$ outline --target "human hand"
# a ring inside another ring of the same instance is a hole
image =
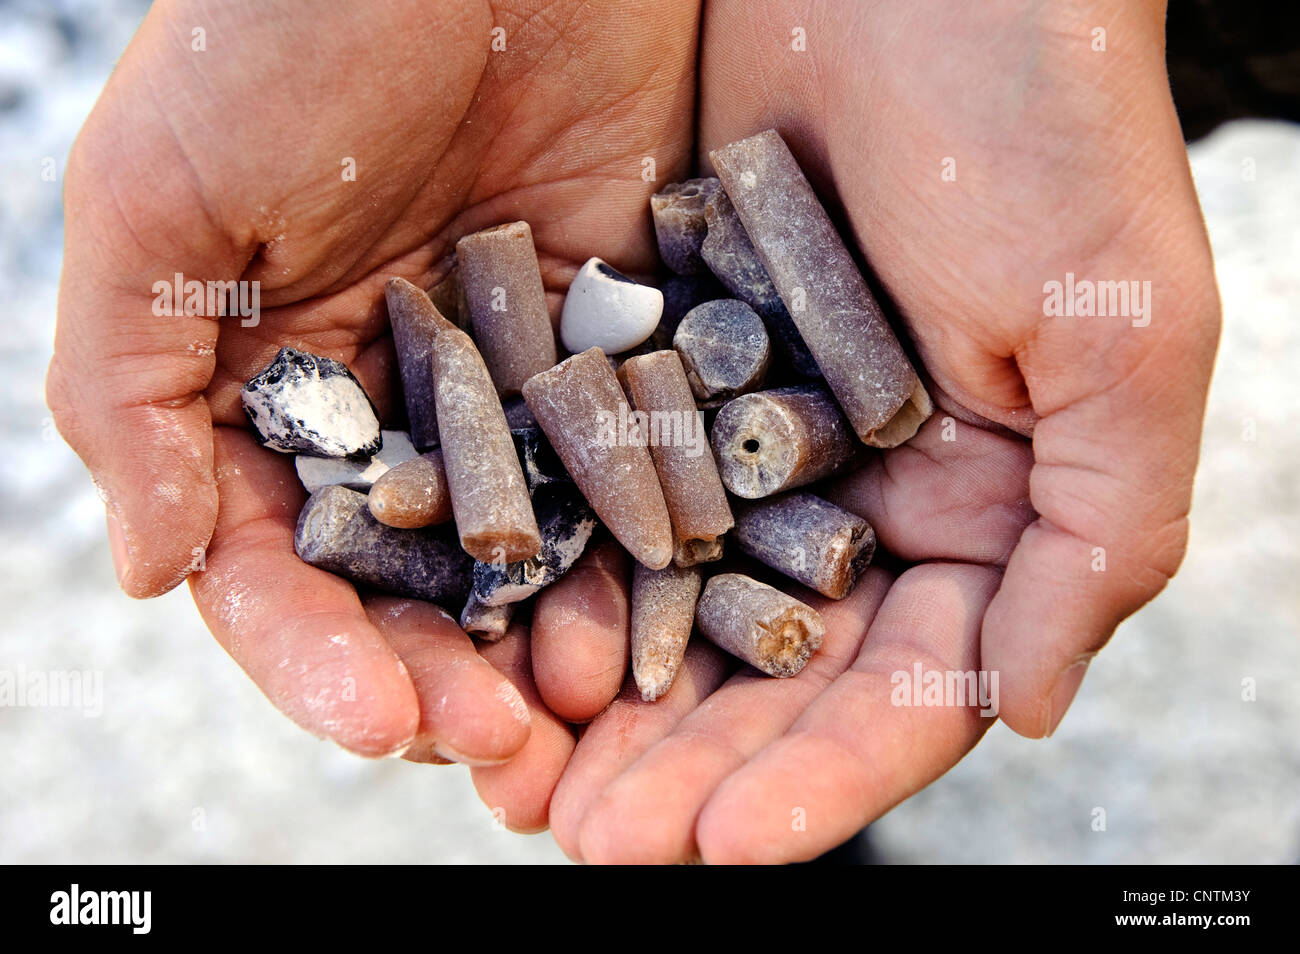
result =
[[[781,861],[807,859],[829,849],[955,764],[991,723],[969,707],[910,708],[891,704],[891,674],[920,662],[926,671],[997,671],[1000,715],[1014,731],[1036,738],[1054,730],[1077,691],[1088,661],[1121,621],[1158,592],[1182,560],[1203,409],[1220,323],[1212,263],[1163,66],[1163,4],[853,4],[831,9],[775,4],[753,17],[752,5],[727,0],[707,4],[702,41],[699,160],[707,164],[707,150],[773,125],[782,130],[823,197],[837,196],[847,225],[895,304],[931,379],[937,412],[913,440],[838,483],[830,497],[872,521],[883,549],[914,566],[894,577],[877,567],[839,604],[795,590],[826,616],[824,646],[800,676],[779,682],[741,670],[708,645],[694,644],[670,694],[648,705],[628,686],[604,712],[626,668],[626,594],[604,578],[589,592],[580,576],[560,583],[536,607],[533,654],[537,695],[569,719],[594,718],[558,781],[547,766],[508,765],[474,772],[489,804],[548,803],[556,838],[568,855],[588,861]],[[1150,281],[1149,325],[1120,318],[1044,318],[1044,285],[1069,273],[1096,281]],[[598,658],[576,667],[563,622],[596,605],[612,620]],[[807,51],[789,49],[794,26],[806,30]],[[1105,28],[1107,50],[1092,50],[1092,29]],[[955,158],[956,181],[941,178],[945,156]]]
[[[155,3],[103,92],[69,157],[65,195],[67,237],[56,340],[46,393],[60,431],[89,467],[106,500],[114,561],[123,590],[136,597],[157,596],[190,577],[196,603],[215,636],[279,708],[305,728],[362,754],[498,763],[520,749],[530,734],[520,698],[455,625],[427,606],[387,599],[360,600],[351,584],[296,559],[291,534],[304,498],[290,459],[255,446],[240,407],[239,388],[286,344],[337,358],[353,369],[386,418],[394,406],[394,363],[382,287],[393,274],[430,285],[458,236],[501,221],[529,218],[553,303],[578,265],[596,251],[630,269],[654,267],[641,157],[656,156],[661,175],[684,174],[690,161],[696,9],[691,3],[631,11],[610,3],[598,18],[577,16],[577,4],[477,4],[392,0],[356,9],[323,0],[215,6],[184,0]],[[187,279],[260,281],[261,320],[153,314],[154,282]],[[504,27],[507,53],[489,50],[495,26]],[[348,159],[355,163],[355,182],[342,176]]]

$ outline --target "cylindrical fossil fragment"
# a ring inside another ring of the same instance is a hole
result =
[[[435,336],[432,361],[436,401],[439,414],[444,469],[460,540],[466,551],[480,561],[517,561],[536,555],[541,546],[541,538],[511,434],[489,373],[469,336],[455,328],[445,328]]]
[[[860,574],[870,562],[875,548],[875,532],[864,519],[812,494],[797,492],[737,506],[734,539],[744,552],[830,598],[841,599],[848,595]]]
[[[602,350],[593,347],[528,380],[522,389],[526,402],[574,481],[606,526],[635,559],[652,568],[661,570],[673,557],[673,537],[668,511],[649,451],[623,429],[627,419],[627,403],[622,390]]]
[[[410,428],[411,442],[420,450],[436,447],[439,441],[431,368],[431,357],[433,338],[439,329],[453,326],[439,311],[427,294],[405,279],[392,277],[386,284],[385,293]]]
[[[463,291],[461,287],[458,266],[454,264],[446,275],[426,292],[441,315],[462,330],[471,331],[468,315],[461,313]]]
[[[728,573],[710,578],[696,608],[696,623],[701,633],[715,644],[769,675],[788,678],[798,674],[821,644],[825,629],[821,616],[812,608],[777,589],[740,574]]]
[[[702,574],[698,567],[680,567],[671,565],[661,570],[652,570],[635,563],[632,588],[631,613],[631,654],[634,679],[644,701],[653,702],[669,690],[680,667],[693,626],[696,603],[700,593]]]
[[[671,521],[674,535],[674,560],[680,567],[721,558],[722,537],[734,523],[715,461],[710,452],[702,415],[697,410],[680,360],[674,351],[660,351],[627,360],[618,375],[640,414]]]
[[[542,432],[536,426],[512,430],[543,543],[538,554],[518,562],[475,563],[473,574],[475,596],[483,605],[498,606],[526,599],[565,574],[583,553],[597,524],[595,514],[576,486]]]
[[[666,350],[672,348],[672,340],[678,324],[691,309],[705,302],[729,297],[727,290],[710,274],[696,275],[669,275],[659,285],[664,299],[663,311],[659,322],[649,340],[655,350]]]
[[[400,531],[377,522],[368,510],[366,495],[332,484],[313,494],[306,502],[296,526],[294,546],[300,558],[314,566],[391,593],[430,601],[444,605],[459,605],[470,590],[473,561],[458,544],[456,534],[450,527]]]
[[[705,205],[711,193],[722,189],[717,178],[702,178],[688,180],[670,185],[651,197],[650,201],[658,248],[665,264],[676,273],[684,275],[704,272],[708,268],[700,256],[700,247],[706,235]]]
[[[724,484],[733,494],[754,500],[816,481],[850,465],[864,453],[842,411],[824,388],[811,385],[770,390],[744,395],[723,406],[714,423],[710,438]]]
[[[701,258],[731,294],[750,305],[762,319],[774,344],[782,353],[787,363],[799,374],[806,377],[821,377],[820,371],[766,271],[725,191],[720,188],[710,192],[705,208],[707,234],[700,248]]]
[[[770,363],[769,341],[764,325],[752,308],[735,298],[704,303],[691,310],[678,325],[672,344],[679,355],[694,397],[706,406],[715,406],[740,394],[751,392],[761,387]]]
[[[489,606],[479,601],[472,591],[459,617],[459,625],[468,634],[490,642],[495,642],[501,639],[507,631],[514,612],[515,604],[511,603],[498,606]]]
[[[424,527],[446,522],[452,518],[452,506],[443,463],[442,450],[434,450],[418,457],[405,461],[390,469],[378,478],[369,491],[368,506],[373,516],[382,523],[392,527],[406,529]]]
[[[931,402],[845,245],[784,141],[773,129],[713,151],[710,157],[754,247],[824,376],[861,440],[872,446],[893,447],[911,438],[933,409]]]
[[[473,334],[500,395],[518,394],[525,380],[557,363],[557,351],[530,225],[521,221],[501,225],[462,237],[457,243],[458,270],[473,329]]]

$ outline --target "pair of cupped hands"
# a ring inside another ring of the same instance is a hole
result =
[[[894,671],[998,671],[1000,718],[1025,737],[1051,734],[1116,625],[1160,590],[1179,565],[1220,314],[1211,258],[1164,72],[1163,2],[823,4],[729,0],[600,3],[389,0],[360,6],[317,0],[228,5],[159,0],[130,44],[72,150],[65,183],[67,241],[48,397],[59,430],[85,461],[105,497],[114,564],[127,594],[154,597],[186,579],[212,633],[278,707],[302,727],[363,755],[467,763],[483,801],[513,830],[552,829],[562,849],[582,861],[780,861],[813,858],[955,765],[992,724],[973,707],[892,705]],[[304,497],[290,458],[257,446],[241,412],[239,390],[285,344],[340,358],[356,373],[386,418],[401,414],[382,285],[396,274],[428,287],[460,234],[516,218],[531,223],[553,310],[578,265],[593,254],[644,277],[659,267],[646,203],[650,192],[707,167],[707,150],[772,126],[780,130],[873,269],[922,361],[938,409],[914,439],[837,482],[829,496],[868,519],[902,571],[871,567],[848,598],[835,603],[794,587],[827,621],[825,644],[796,679],[767,679],[696,639],[668,696],[643,704],[628,675],[629,558],[613,543],[598,546],[537,599],[530,627],[477,647],[439,607],[371,595],[296,558],[291,537]],[[260,281],[261,322],[152,314],[153,284],[181,272],[187,279]],[[1044,317],[1044,282],[1078,278],[1152,282],[1151,320]]]

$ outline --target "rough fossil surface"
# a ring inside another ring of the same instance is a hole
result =
[[[558,355],[531,229],[527,222],[517,221],[489,228],[463,237],[457,242],[459,280],[473,330],[473,337],[501,396],[517,395],[525,379],[556,364]]]
[[[680,275],[698,274],[707,271],[708,267],[699,253],[707,231],[705,208],[711,194],[722,189],[717,178],[691,179],[672,184],[651,197],[650,203],[660,256],[670,269]]]
[[[750,305],[764,322],[770,336],[785,360],[796,373],[805,377],[821,377],[821,372],[788,312],[725,191],[719,188],[711,193],[705,208],[707,232],[699,253],[712,272],[731,294]]]
[[[711,442],[725,486],[733,493],[746,499],[756,499],[813,482],[854,464],[864,452],[844,414],[829,393],[821,386],[798,386],[757,392],[736,398],[722,407],[711,430]]]
[[[420,450],[436,447],[439,441],[433,385],[431,357],[434,336],[440,329],[453,326],[426,293],[405,279],[393,278],[386,283],[385,293],[412,443]]]
[[[876,539],[872,527],[862,518],[810,493],[796,492],[737,505],[733,537],[740,550],[833,600],[846,597],[874,554]]]
[[[478,599],[472,591],[459,617],[459,624],[466,633],[489,642],[495,642],[501,639],[507,631],[514,613],[514,604],[509,603],[496,606],[488,606]]]
[[[444,470],[462,546],[477,560],[509,562],[529,558],[540,550],[541,539],[511,435],[496,389],[483,361],[469,336],[455,328],[441,330],[435,338],[433,353],[435,392],[439,415]]]
[[[635,559],[655,569],[665,567],[673,556],[673,534],[666,502],[648,449],[619,431],[618,422],[627,418],[628,406],[622,389],[602,350],[593,347],[528,380],[523,389],[525,400],[575,483],[607,528]]]
[[[722,537],[734,523],[717,467],[709,448],[702,414],[697,410],[680,358],[669,349],[631,358],[620,368],[619,377],[637,410],[649,416],[648,442],[672,525],[674,540],[674,562],[682,567],[719,559],[723,551]]]
[[[633,677],[644,701],[651,702],[661,697],[671,686],[681,665],[693,626],[697,601],[701,590],[702,572],[698,567],[682,567],[671,565],[661,570],[651,570],[637,563],[634,567],[631,609],[631,650]]]
[[[928,396],[851,255],[785,142],[775,130],[768,130],[710,153],[724,188],[766,270],[833,393],[864,444],[890,448],[911,438],[933,409]]]
[[[771,362],[769,339],[762,321],[750,306],[736,298],[703,303],[693,308],[678,325],[673,340],[673,347],[681,358],[691,390],[702,406],[716,406],[738,395],[756,390],[762,386]]]
[[[797,675],[820,646],[825,632],[825,626],[820,614],[807,605],[775,588],[741,574],[729,573],[711,577],[696,607],[696,624],[703,635],[720,647],[769,675],[783,678]]]
[[[443,606],[461,604],[470,590],[472,561],[459,544],[454,529],[448,526],[411,530],[392,528],[378,522],[368,510],[366,496],[334,484],[313,494],[304,506],[296,526],[294,544],[298,556],[311,565],[394,594],[428,600]]]

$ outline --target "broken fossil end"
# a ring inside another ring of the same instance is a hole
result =
[[[868,446],[884,449],[894,448],[910,440],[933,413],[933,402],[923,384],[918,378],[915,387],[901,407],[886,424],[861,438]]]
[[[787,678],[798,674],[821,645],[826,630],[822,617],[815,610],[791,596],[742,574],[729,573],[711,577],[699,600],[696,610],[696,624],[703,635],[717,645],[768,675]]]

